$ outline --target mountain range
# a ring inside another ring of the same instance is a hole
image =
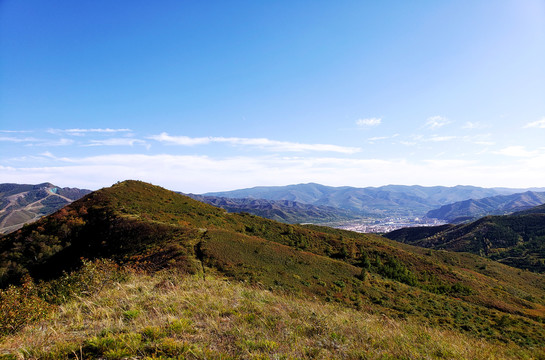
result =
[[[457,223],[475,219],[487,215],[503,215],[531,208],[545,203],[545,192],[539,192],[527,191],[527,192],[508,195],[500,195],[478,199],[470,199],[449,204],[430,211],[426,215],[426,217],[444,220],[450,223]]]
[[[483,188],[471,186],[462,186],[448,187],[438,186],[430,187],[416,186],[390,185],[378,187],[357,188],[353,187],[331,187],[313,183],[305,184],[270,187],[259,187],[223,192],[208,193],[204,195],[234,198],[248,198],[274,200],[289,200],[319,206],[327,206],[342,209],[361,216],[425,216],[427,212],[447,204],[470,199],[479,199],[492,196],[513,194],[525,191],[520,189],[498,188]]]
[[[0,185],[0,233],[4,233],[16,230],[26,223],[34,221],[45,215],[50,214],[75,200],[76,200],[89,193],[90,190],[66,187],[62,188],[49,183],[45,183],[34,185],[5,183]]]
[[[0,238],[0,285],[4,287],[33,279],[49,290],[41,293],[44,299],[60,298],[55,294],[71,284],[64,274],[79,269],[82,259],[103,259],[151,273],[175,269],[178,275],[216,279],[223,278],[318,303],[334,303],[345,308],[357,309],[361,314],[383,314],[385,319],[401,319],[493,342],[503,342],[530,349],[545,343],[545,275],[520,270],[473,254],[441,251],[412,246],[371,234],[361,234],[313,225],[302,226],[285,224],[245,213],[231,213],[168,190],[138,181],[126,181],[91,193],[50,215]],[[139,315],[130,304],[141,304],[141,309],[152,313],[177,311],[147,306],[141,299],[136,285],[131,302],[125,304],[118,327]],[[97,342],[100,338],[73,345],[80,352],[102,351]],[[264,314],[244,315],[249,322],[271,321],[272,326],[281,326]],[[135,338],[119,337],[117,341],[130,341],[158,336],[142,328]],[[171,282],[158,282],[153,291],[160,294],[174,286]],[[242,305],[255,308],[260,300],[249,297]],[[319,340],[339,338],[326,329]],[[314,326],[299,331],[310,334],[322,331]],[[242,334],[230,333],[233,342],[239,344]],[[236,319],[238,313],[231,313],[222,320]],[[101,298],[93,301],[114,304],[111,300]],[[541,236],[537,225],[544,223],[536,222],[535,236]],[[103,329],[103,338],[109,338],[108,329]],[[182,316],[184,310],[171,316]],[[237,358],[245,353],[235,352]],[[387,349],[392,344],[382,344]],[[342,339],[333,344],[342,344]]]
[[[209,196],[190,194],[185,194],[196,200],[215,206],[220,207],[230,212],[248,212],[255,215],[282,222],[294,224],[299,223],[323,223],[336,222],[356,219],[358,217],[354,213],[346,210],[325,206],[317,206],[290,200],[272,200],[249,198],[232,198],[213,196]]]

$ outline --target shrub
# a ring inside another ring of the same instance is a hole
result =
[[[53,307],[38,296],[36,287],[31,278],[26,276],[22,285],[17,287],[11,286],[4,290],[0,290],[0,335],[7,335],[12,334],[20,330],[26,325],[30,323],[46,317]]]
[[[121,270],[117,264],[110,260],[104,259],[100,259],[93,261],[82,259],[83,266],[78,270],[70,273],[64,273],[61,277],[47,282],[43,282],[39,284],[39,296],[50,303],[57,304],[61,304],[76,296],[86,296],[94,294],[100,291],[105,285],[118,281],[126,280],[127,272]]]

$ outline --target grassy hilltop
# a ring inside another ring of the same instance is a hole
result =
[[[0,239],[0,277],[3,300],[25,294],[30,309],[40,309],[34,318],[31,312],[14,314],[5,304],[0,314],[17,326],[4,327],[1,349],[7,353],[30,357],[122,358],[130,353],[141,358],[178,355],[190,358],[266,358],[276,356],[280,358],[385,358],[391,357],[466,358],[483,358],[483,354],[504,358],[521,358],[542,355],[545,341],[545,276],[509,267],[471,254],[429,250],[395,242],[376,235],[360,234],[323,227],[289,225],[247,214],[230,213],[147,183],[127,181],[92,193],[57,212]],[[45,326],[65,335],[50,341],[37,334]],[[99,260],[81,267],[81,258]],[[122,264],[129,272],[119,270],[112,264]],[[207,296],[197,295],[202,290]]]

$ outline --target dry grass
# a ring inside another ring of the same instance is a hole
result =
[[[132,275],[128,281],[114,284],[89,297],[78,298],[61,306],[46,320],[27,327],[17,334],[3,338],[0,347],[0,358],[31,359],[87,358],[118,359],[168,358],[207,359],[438,359],[545,359],[545,349],[520,348],[512,344],[491,343],[458,333],[426,327],[415,322],[396,320],[310,299],[302,299],[269,291],[210,275],[204,281],[202,277],[177,275],[171,271],[153,275]]]

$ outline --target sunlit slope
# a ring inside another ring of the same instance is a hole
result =
[[[426,217],[445,220],[451,223],[457,223],[466,222],[470,220],[475,220],[481,217],[489,215],[501,215],[510,214],[519,211],[525,210],[545,203],[545,193],[541,192],[526,191],[528,192],[505,195],[500,195],[479,199],[469,199],[445,205],[437,209],[432,210],[427,213]]]
[[[319,301],[332,301],[363,310],[402,318],[410,317],[431,325],[453,328],[480,336],[525,344],[535,344],[545,341],[545,330],[542,323],[545,309],[545,278],[540,275],[515,269],[472,255],[441,252],[416,248],[373,235],[360,234],[315,226],[305,227],[289,225],[246,214],[232,214],[159,187],[136,181],[127,181],[92,193],[58,212],[0,239],[0,261],[2,285],[15,282],[26,273],[38,278],[49,278],[78,265],[81,258],[107,257],[119,262],[135,264],[150,270],[172,267],[194,274],[212,272],[302,296],[315,298]]]
[[[61,188],[49,183],[44,183],[35,185],[23,184],[4,183],[0,185],[0,233],[8,233],[16,230],[20,228],[25,224],[36,220],[45,215],[50,214],[75,200],[76,200],[89,193],[89,190],[73,188]]]
[[[488,216],[471,223],[454,226],[427,228],[400,229],[385,235],[389,238],[402,242],[429,248],[471,253],[478,254],[511,266],[543,273],[545,272],[545,216],[543,205],[532,209],[511,215],[499,216]]]

